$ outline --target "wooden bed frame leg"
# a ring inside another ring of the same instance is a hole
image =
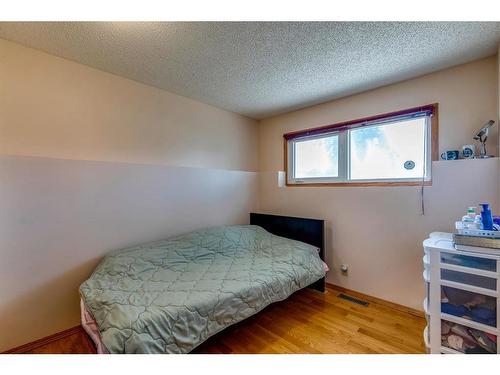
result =
[[[321,293],[325,293],[326,291],[326,280],[324,276],[323,278],[312,284],[308,287],[310,288],[317,291]]]

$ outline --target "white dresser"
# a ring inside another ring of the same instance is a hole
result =
[[[424,331],[424,339],[429,353],[464,353],[468,354],[479,353],[500,353],[497,338],[500,333],[498,326],[500,318],[500,301],[498,297],[500,289],[500,252],[492,254],[491,248],[484,250],[490,253],[458,251],[454,248],[451,233],[434,233],[423,242],[424,252],[423,262],[424,266],[423,276],[425,281],[426,295],[424,302],[424,308],[427,320],[427,325]]]

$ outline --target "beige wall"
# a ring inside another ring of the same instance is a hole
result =
[[[206,226],[248,222],[248,212],[257,209],[259,199],[262,211],[327,219],[329,281],[419,309],[423,292],[421,277],[421,241],[430,230],[448,230],[467,205],[485,199],[498,208],[498,159],[482,161],[436,162],[433,166],[434,185],[426,189],[427,217],[419,216],[419,189],[411,187],[387,188],[277,188],[275,171],[282,169],[282,134],[287,131],[325,124],[433,102],[440,102],[440,150],[455,148],[470,141],[471,135],[486,119],[497,117],[497,61],[491,58],[365,93],[265,120],[258,127],[253,120],[100,71],[8,42],[0,40],[0,330],[0,351],[62,330],[78,323],[78,287],[105,253],[112,249],[166,237]],[[341,276],[337,268],[342,261],[350,265],[349,277]],[[498,143],[493,135],[489,150],[498,153]],[[260,152],[260,179],[256,176],[258,148]]]
[[[203,227],[248,223],[248,213],[257,209],[257,126],[255,121],[182,97],[5,41],[0,40],[0,352],[79,324],[79,304],[78,287],[90,274],[103,255],[114,249],[164,238]]]
[[[130,162],[254,171],[257,167],[257,133],[254,120],[101,71],[0,39],[0,154],[37,156],[69,159]]]
[[[259,195],[261,211],[275,213],[322,218],[327,221],[327,258],[332,270],[328,275],[328,281],[397,303],[420,309],[423,297],[421,241],[432,231],[451,231],[455,220],[463,214],[467,206],[488,200],[498,210],[498,158],[490,160],[440,161],[433,163],[433,186],[425,189],[426,217],[420,215],[419,187],[301,187],[277,188],[276,171],[283,169],[283,134],[290,131],[348,120],[435,102],[439,102],[439,150],[454,149],[471,142],[473,134],[487,119],[497,119],[498,107],[497,93],[498,87],[496,56],[378,89],[264,120],[259,125],[260,168],[261,172]],[[496,129],[489,142],[489,151],[498,156],[498,138]],[[342,276],[338,267],[345,262],[350,268],[348,276]]]

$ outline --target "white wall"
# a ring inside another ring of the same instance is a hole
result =
[[[420,215],[420,187],[297,187],[277,188],[276,171],[283,169],[283,133],[438,102],[439,106],[439,150],[456,149],[463,144],[470,143],[473,134],[486,120],[497,118],[498,108],[497,92],[498,88],[496,56],[485,59],[371,91],[264,120],[259,124],[260,169],[261,173],[259,193],[261,211],[273,213],[320,218],[327,220],[327,259],[332,270],[327,277],[328,282],[421,310],[423,294],[421,241],[432,231],[451,231],[455,220],[461,217],[468,206],[487,200],[498,211],[499,189],[498,157],[491,160],[439,161],[433,163],[433,186],[425,188],[426,217]],[[498,156],[498,134],[496,129],[489,142],[489,151]],[[350,266],[348,276],[343,276],[338,268],[342,262]]]
[[[79,321],[78,287],[90,274],[102,256],[111,250],[168,237],[172,235],[210,226],[248,223],[248,213],[257,209],[257,125],[253,120],[31,49],[0,40],[0,352],[77,325]]]

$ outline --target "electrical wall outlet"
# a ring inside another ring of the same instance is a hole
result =
[[[340,268],[340,269],[343,274],[347,274],[348,272],[348,265],[344,264],[342,264]]]

